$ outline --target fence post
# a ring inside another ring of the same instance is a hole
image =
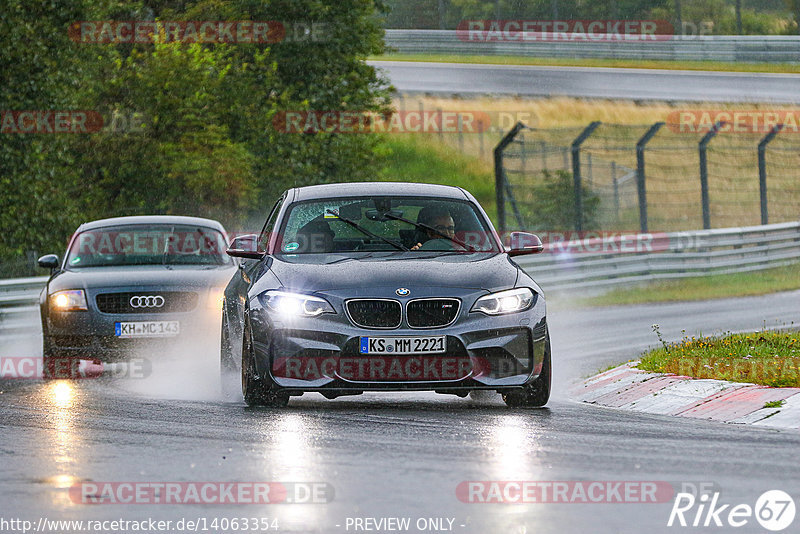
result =
[[[503,164],[503,154],[505,149],[513,140],[521,129],[526,126],[521,122],[518,122],[501,140],[495,148],[493,153],[494,157],[495,182],[497,215],[499,231],[503,233],[506,229],[505,218],[505,186],[506,179]]]
[[[758,146],[759,189],[760,191],[761,224],[764,225],[768,224],[768,212],[766,175],[766,160],[765,155],[766,147],[783,128],[783,124],[779,124],[774,126],[771,130],[760,142]]]
[[[640,229],[642,233],[648,233],[648,222],[646,192],[645,169],[645,149],[646,145],[665,123],[663,122],[655,122],[639,140],[636,145],[637,165],[637,187],[640,221]]]
[[[479,133],[479,140],[480,154],[480,158],[483,159],[485,154],[484,143],[484,131],[482,119],[478,121]]]
[[[600,121],[594,121],[588,125],[574,141],[571,146],[574,190],[575,202],[574,209],[575,231],[582,231],[582,218],[583,212],[582,191],[580,161],[580,148],[582,144],[594,131],[601,123]]]
[[[700,162],[701,198],[702,203],[703,225],[703,229],[710,229],[710,208],[708,186],[707,155],[707,147],[710,142],[716,135],[721,127],[725,122],[720,120],[712,128],[701,140],[698,146]]]
[[[614,222],[618,224],[619,220],[620,205],[619,192],[617,176],[616,161],[612,160],[611,163],[611,171],[613,191],[614,203]]]

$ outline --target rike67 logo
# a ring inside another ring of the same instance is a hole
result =
[[[784,530],[793,523],[796,511],[795,504],[791,496],[782,490],[772,490],[764,492],[757,500],[754,507],[747,504],[723,504],[719,502],[720,492],[715,492],[710,495],[706,492],[698,497],[691,493],[678,493],[668,519],[667,526],[696,527],[730,527],[737,528],[750,524],[753,518],[765,529],[776,532]]]

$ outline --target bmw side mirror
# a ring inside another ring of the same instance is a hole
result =
[[[258,236],[254,234],[246,234],[234,238],[226,252],[229,256],[239,258],[260,260],[265,256],[265,252],[258,250]]]
[[[58,255],[54,254],[49,254],[38,258],[37,262],[39,267],[49,269],[57,269],[59,266],[59,259]]]
[[[538,236],[534,234],[525,232],[511,232],[509,238],[510,245],[506,249],[509,256],[516,256],[541,253],[544,249],[542,242]]]

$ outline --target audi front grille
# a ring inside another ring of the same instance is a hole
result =
[[[444,327],[453,323],[457,317],[460,306],[460,300],[452,298],[423,298],[409,301],[406,306],[406,311],[407,321],[410,327],[415,328],[431,328]]]
[[[402,320],[402,307],[399,301],[388,299],[354,299],[346,302],[346,307],[347,313],[353,323],[359,327],[391,329],[399,327]]]
[[[98,294],[95,299],[99,311],[103,313],[116,314],[136,314],[185,312],[192,311],[198,304],[198,294],[194,292],[166,291],[158,292],[139,292],[107,293]]]

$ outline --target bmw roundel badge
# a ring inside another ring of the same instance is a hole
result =
[[[410,290],[406,288],[400,288],[396,289],[396,294],[399,296],[407,296],[410,294]]]

